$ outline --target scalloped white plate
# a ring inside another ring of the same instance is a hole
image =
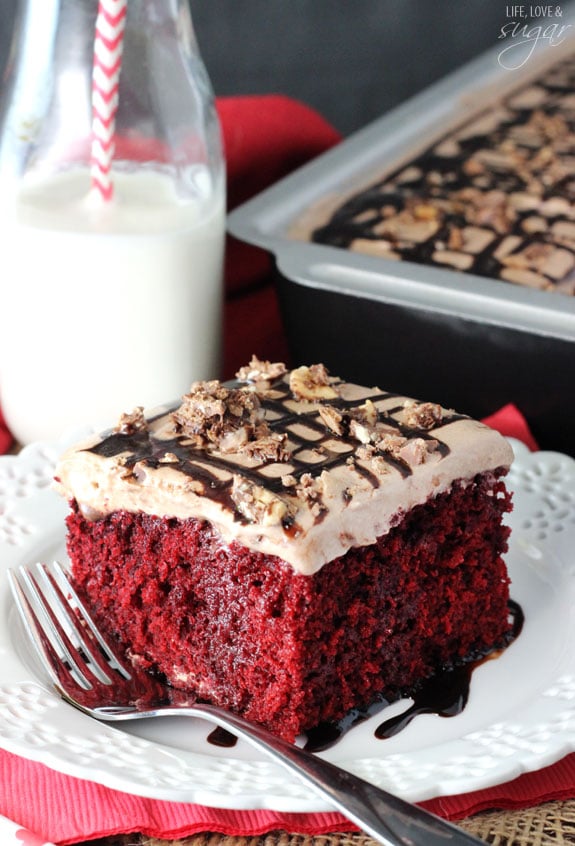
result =
[[[547,765],[575,749],[575,533],[575,460],[557,453],[529,453],[520,443],[512,442],[517,456],[509,481],[515,492],[511,546],[507,559],[512,579],[512,594],[525,611],[525,625],[519,638],[496,660],[486,662],[473,674],[469,702],[463,713],[449,720],[433,715],[420,716],[395,738],[377,741],[372,732],[382,719],[381,714],[352,730],[324,756],[392,792],[414,801],[485,788]],[[211,726],[196,719],[179,718],[124,724],[119,728],[95,722],[61,701],[43,685],[18,622],[5,577],[6,567],[54,557],[64,560],[64,518],[68,507],[49,489],[54,463],[65,442],[57,444],[35,444],[15,456],[0,458],[0,707],[0,747],[69,774],[137,795],[238,809],[268,808],[280,811],[307,812],[328,810],[328,806],[242,743],[226,751],[206,742]],[[390,705],[389,716],[406,707],[406,702]]]

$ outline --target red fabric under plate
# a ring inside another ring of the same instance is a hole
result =
[[[2,787],[0,813],[55,843],[70,844],[83,840],[124,833],[141,832],[151,837],[177,839],[201,832],[216,832],[227,835],[247,836],[258,835],[277,830],[314,835],[337,831],[351,831],[356,829],[340,813],[293,814],[262,810],[239,811],[145,799],[109,789],[93,783],[69,777],[0,750],[0,783]],[[514,809],[532,806],[549,800],[573,798],[575,794],[575,754],[570,754],[559,762],[535,773],[524,774],[512,781],[496,787],[468,794],[439,798],[421,804],[430,811],[451,820],[457,820],[489,808]]]
[[[13,444],[13,440],[12,436],[7,427],[0,407],[0,455],[6,454],[9,450]]]
[[[238,811],[148,799],[127,794],[90,782],[68,776],[6,751],[0,751],[0,813],[56,843],[70,844],[83,840],[122,833],[140,832],[160,838],[175,839],[205,831],[244,836],[257,835],[276,830],[308,834],[322,834],[333,831],[347,831],[355,828],[339,813],[293,814],[262,810]],[[442,797],[422,803],[429,810],[448,819],[456,820],[490,808],[523,808],[551,800],[575,797],[575,754],[570,754],[558,762],[534,773],[526,773],[509,782],[472,793]],[[533,449],[536,445],[523,417],[514,406],[508,405],[489,418],[490,424],[507,435],[519,438]]]

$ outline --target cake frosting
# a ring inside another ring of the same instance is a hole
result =
[[[253,360],[238,372],[236,382],[196,382],[178,404],[145,415],[141,407],[123,416],[114,429],[86,439],[63,454],[56,470],[56,490],[75,503],[90,521],[120,511],[210,522],[226,544],[236,542],[254,551],[280,557],[301,574],[310,575],[353,547],[368,546],[400,522],[409,509],[484,473],[508,469],[514,455],[507,439],[481,423],[431,402],[423,402],[374,387],[364,387],[332,377],[321,363],[288,371],[282,364]]]

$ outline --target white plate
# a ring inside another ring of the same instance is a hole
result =
[[[521,636],[496,660],[485,662],[473,675],[468,705],[462,714],[450,720],[433,715],[420,716],[400,734],[388,740],[374,739],[373,728],[381,722],[381,714],[352,730],[324,756],[380,786],[413,801],[489,787],[554,762],[575,749],[575,527],[575,461],[557,453],[529,453],[521,444],[513,442],[517,458],[509,480],[515,492],[512,543],[507,559],[512,579],[512,595],[522,606],[526,619]],[[328,810],[328,806],[242,743],[226,751],[207,743],[210,725],[191,718],[173,718],[113,726],[95,722],[62,702],[42,684],[17,621],[4,570],[31,560],[64,557],[64,518],[68,507],[49,489],[54,463],[65,442],[54,445],[36,444],[16,456],[0,458],[0,720],[0,746],[62,772],[141,796],[230,808],[306,812]],[[389,716],[406,707],[406,702],[390,706]]]

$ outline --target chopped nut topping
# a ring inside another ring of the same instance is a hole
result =
[[[362,445],[356,450],[356,454],[359,459],[367,461],[371,461],[377,453],[375,447],[370,444],[368,445]]]
[[[164,464],[177,463],[179,460],[175,454],[171,452],[167,452],[159,459],[159,463]]]
[[[575,248],[575,222],[559,220],[554,222],[551,228],[554,237],[559,244],[563,244],[571,248]]]
[[[516,212],[509,201],[507,195],[502,190],[492,190],[485,192],[474,192],[473,203],[468,207],[467,216],[469,222],[481,226],[490,226],[501,235],[509,232],[516,218]]]
[[[471,158],[464,162],[462,168],[465,174],[469,176],[477,176],[485,172],[485,166],[479,161],[475,158],[471,157]]]
[[[573,120],[575,108],[572,80],[575,63],[570,60],[542,73],[536,83],[506,95],[420,151],[399,173],[383,169],[340,201],[331,197],[328,217],[318,212],[307,235],[309,240],[388,260],[412,261],[462,273],[471,273],[563,293],[575,291],[575,255],[554,251],[543,267],[511,261],[500,264],[500,252],[507,251],[511,239],[517,242],[517,252],[530,248],[530,236],[539,232],[551,247],[565,247],[573,254],[574,242],[557,236],[555,223],[570,225],[575,218],[575,151],[573,141]]]
[[[236,374],[236,378],[242,381],[252,382],[258,385],[262,384],[269,387],[272,382],[280,378],[286,374],[287,369],[284,363],[280,362],[271,363],[270,361],[258,359],[254,354],[248,365],[241,368]]]
[[[390,434],[386,434],[377,441],[377,448],[383,452],[386,452],[396,457],[398,457],[399,452],[405,445],[408,441],[408,439],[400,435]]]
[[[461,228],[456,226],[449,226],[449,234],[447,244],[448,250],[454,250],[458,251],[462,249],[464,245],[464,240]]]
[[[131,472],[134,479],[139,483],[143,483],[148,476],[147,468],[145,462],[141,461],[137,461],[133,466]]]
[[[293,370],[290,375],[289,385],[293,395],[296,399],[313,401],[320,400],[336,399],[339,395],[337,391],[330,383],[329,373],[323,364],[316,364],[309,366],[303,366]]]
[[[368,444],[372,440],[372,436],[374,433],[374,428],[354,419],[351,419],[349,426],[350,435],[363,444]]]
[[[401,184],[416,181],[421,178],[422,173],[421,169],[415,166],[409,166],[397,176],[397,182]]]
[[[179,408],[171,414],[176,432],[190,438],[200,448],[216,448],[223,452],[236,452],[244,448],[248,443],[269,437],[271,433],[267,424],[264,420],[260,402],[255,391],[251,388],[230,389],[216,380],[207,382],[196,382],[192,386],[189,394],[185,395]]]
[[[449,265],[460,270],[467,270],[473,265],[473,257],[470,255],[452,250],[438,250],[432,254],[432,257],[435,262],[445,265]]]
[[[349,249],[357,252],[391,260],[396,260],[401,259],[400,253],[392,249],[392,245],[391,241],[383,240],[377,240],[360,238],[356,238],[349,244]]]
[[[185,484],[185,490],[193,493],[199,496],[205,495],[205,486],[203,482],[199,480],[193,479],[189,479]]]
[[[349,414],[354,420],[367,426],[373,427],[377,424],[379,417],[378,411],[372,400],[367,399],[362,406],[359,406],[349,412]]]
[[[377,474],[382,475],[389,472],[390,469],[388,464],[384,457],[380,454],[375,454],[371,461],[371,465],[373,469]]]
[[[416,214],[415,210],[406,208],[393,217],[386,219],[374,227],[375,234],[386,236],[397,242],[408,242],[423,243],[437,233],[441,222],[439,211],[433,216],[421,217]]]
[[[538,289],[544,290],[550,288],[552,283],[544,276],[538,273],[526,269],[510,267],[505,267],[502,271],[501,275],[504,280],[515,283]]]
[[[290,452],[287,448],[287,434],[270,432],[270,433],[247,443],[243,451],[252,457],[260,459],[263,461],[268,460],[280,462],[287,461],[290,456]]]
[[[523,163],[524,157],[518,157],[515,150],[506,151],[501,149],[484,149],[478,151],[474,157],[476,162],[490,170],[499,171],[503,171],[512,170],[518,159]]]
[[[287,516],[289,511],[287,503],[266,489],[262,488],[239,476],[234,476],[231,496],[239,512],[250,521],[266,526],[276,525],[281,523]]]
[[[421,220],[436,220],[439,215],[439,209],[435,206],[429,203],[416,203],[413,208],[413,214],[416,219]]]
[[[328,429],[335,434],[340,436],[344,434],[343,419],[343,415],[338,410],[329,405],[319,406],[319,415],[322,420]]]
[[[368,462],[377,474],[387,473],[389,469],[381,453],[386,453],[411,467],[424,463],[430,454],[436,450],[437,441],[420,438],[408,438],[396,433],[390,432],[381,433],[376,430],[372,433],[371,442],[366,442],[358,448],[356,454],[358,459]]]
[[[533,126],[540,130],[546,139],[552,140],[570,135],[570,128],[564,117],[558,114],[552,116],[541,110],[536,110],[529,122]]]
[[[139,406],[129,413],[123,413],[120,418],[117,425],[113,431],[120,434],[131,435],[139,431],[148,431],[148,423],[143,412],[143,407]]]
[[[544,232],[548,229],[548,222],[541,216],[534,215],[524,219],[521,224],[523,231],[529,234],[534,234]]]
[[[357,456],[360,460],[367,461],[375,473],[382,475],[389,472],[389,465],[381,453],[375,446],[370,444],[360,446],[357,451]]]
[[[313,516],[318,519],[325,510],[325,507],[322,502],[322,495],[324,483],[322,479],[314,478],[309,472],[301,476],[296,487],[296,491],[298,495],[308,506]]]
[[[443,412],[441,406],[437,404],[428,402],[422,403],[412,402],[405,402],[402,420],[408,427],[428,430],[441,423],[443,416]]]
[[[571,252],[564,248],[556,247],[552,244],[539,241],[534,241],[521,251],[510,255],[503,259],[503,264],[509,267],[529,269],[555,279],[560,279],[567,275],[573,268],[575,260]]]
[[[404,461],[411,467],[423,464],[428,454],[427,444],[425,440],[421,438],[409,439],[406,444],[399,449],[397,453],[397,457]]]
[[[244,449],[249,442],[252,430],[250,426],[246,425],[224,432],[221,436],[217,444],[218,449],[224,453],[238,453]]]

